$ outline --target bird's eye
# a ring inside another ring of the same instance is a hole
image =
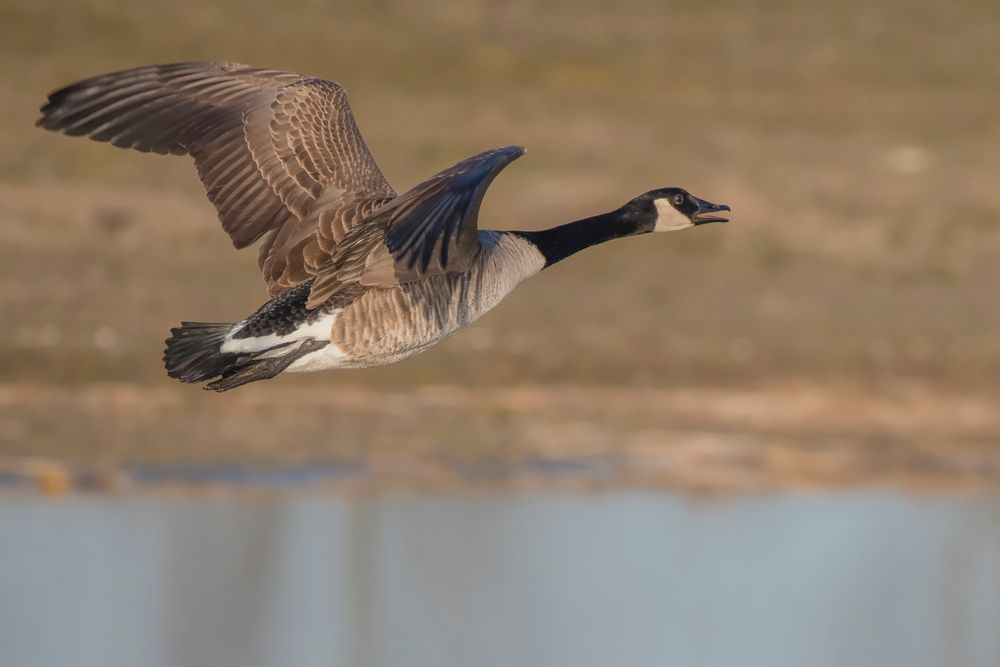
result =
[[[680,194],[676,194],[673,199],[673,201],[674,205],[679,206],[683,204],[685,200],[684,196]]]

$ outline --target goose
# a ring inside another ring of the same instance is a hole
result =
[[[224,62],[192,62],[141,67],[97,76],[61,88],[49,95],[36,124],[42,128],[146,152],[191,156],[224,230],[237,250],[259,242],[258,263],[270,300],[238,323],[181,322],[167,341],[163,360],[169,377],[219,392],[284,373],[379,366],[396,362],[428,349],[491,310],[521,282],[581,250],[614,239],[652,232],[675,231],[727,219],[718,214],[731,209],[699,198],[676,186],[647,191],[612,211],[538,231],[494,231],[477,229],[483,195],[497,174],[526,151],[517,145],[498,148],[467,158],[399,195],[386,180],[361,136],[342,87],[334,82],[289,72]]]

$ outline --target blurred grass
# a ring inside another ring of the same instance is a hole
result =
[[[988,0],[922,5],[905,2],[683,2],[329,3],[316,1],[192,3],[9,0],[0,6],[0,100],[0,303],[6,324],[0,332],[0,382],[70,384],[112,380],[163,387],[160,350],[167,329],[181,319],[239,319],[264,299],[251,253],[232,252],[187,160],[145,156],[35,130],[30,127],[47,90],[92,74],[148,63],[197,59],[228,59],[316,74],[345,84],[366,139],[391,181],[401,190],[476,150],[513,143],[528,145],[529,153],[494,184],[482,212],[485,227],[535,228],[608,209],[650,188],[675,184],[734,207],[734,223],[674,235],[633,239],[594,249],[535,279],[484,320],[428,353],[390,368],[277,379],[267,389],[362,386],[387,389],[434,383],[473,387],[523,383],[658,387],[756,385],[769,382],[848,383],[862,393],[915,381],[942,393],[1000,394],[1000,316],[995,295],[1000,273],[1000,113],[1000,11]]]

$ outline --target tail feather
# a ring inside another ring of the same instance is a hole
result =
[[[183,382],[194,383],[221,378],[208,384],[204,388],[221,392],[247,383],[270,378],[282,372],[296,360],[327,345],[330,341],[321,341],[310,338],[283,342],[254,351],[228,352],[220,351],[227,335],[235,325],[227,323],[182,322],[180,327],[171,330],[171,337],[167,339],[164,360],[168,375]]]
[[[171,329],[171,337],[167,339],[164,354],[165,367],[169,376],[187,383],[202,382],[219,376],[238,362],[238,354],[222,353],[221,348],[227,333],[235,326],[230,323],[182,322],[180,327]]]

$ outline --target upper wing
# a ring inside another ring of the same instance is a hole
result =
[[[237,248],[244,248],[268,234],[259,254],[259,264],[272,295],[312,276],[352,225],[395,196],[360,135],[343,89],[336,83],[282,71],[259,69],[232,63],[199,62],[144,67],[91,78],[53,92],[41,110],[38,126],[146,152],[193,155],[200,177],[226,231]]]
[[[487,188],[501,170],[524,153],[522,147],[513,146],[488,151],[467,159],[436,175],[376,210],[365,222],[347,235],[331,258],[330,265],[319,273],[312,287],[307,307],[313,308],[323,303],[345,286],[353,284],[386,287],[451,272],[460,272],[468,269],[479,250],[478,225],[479,208]]]

